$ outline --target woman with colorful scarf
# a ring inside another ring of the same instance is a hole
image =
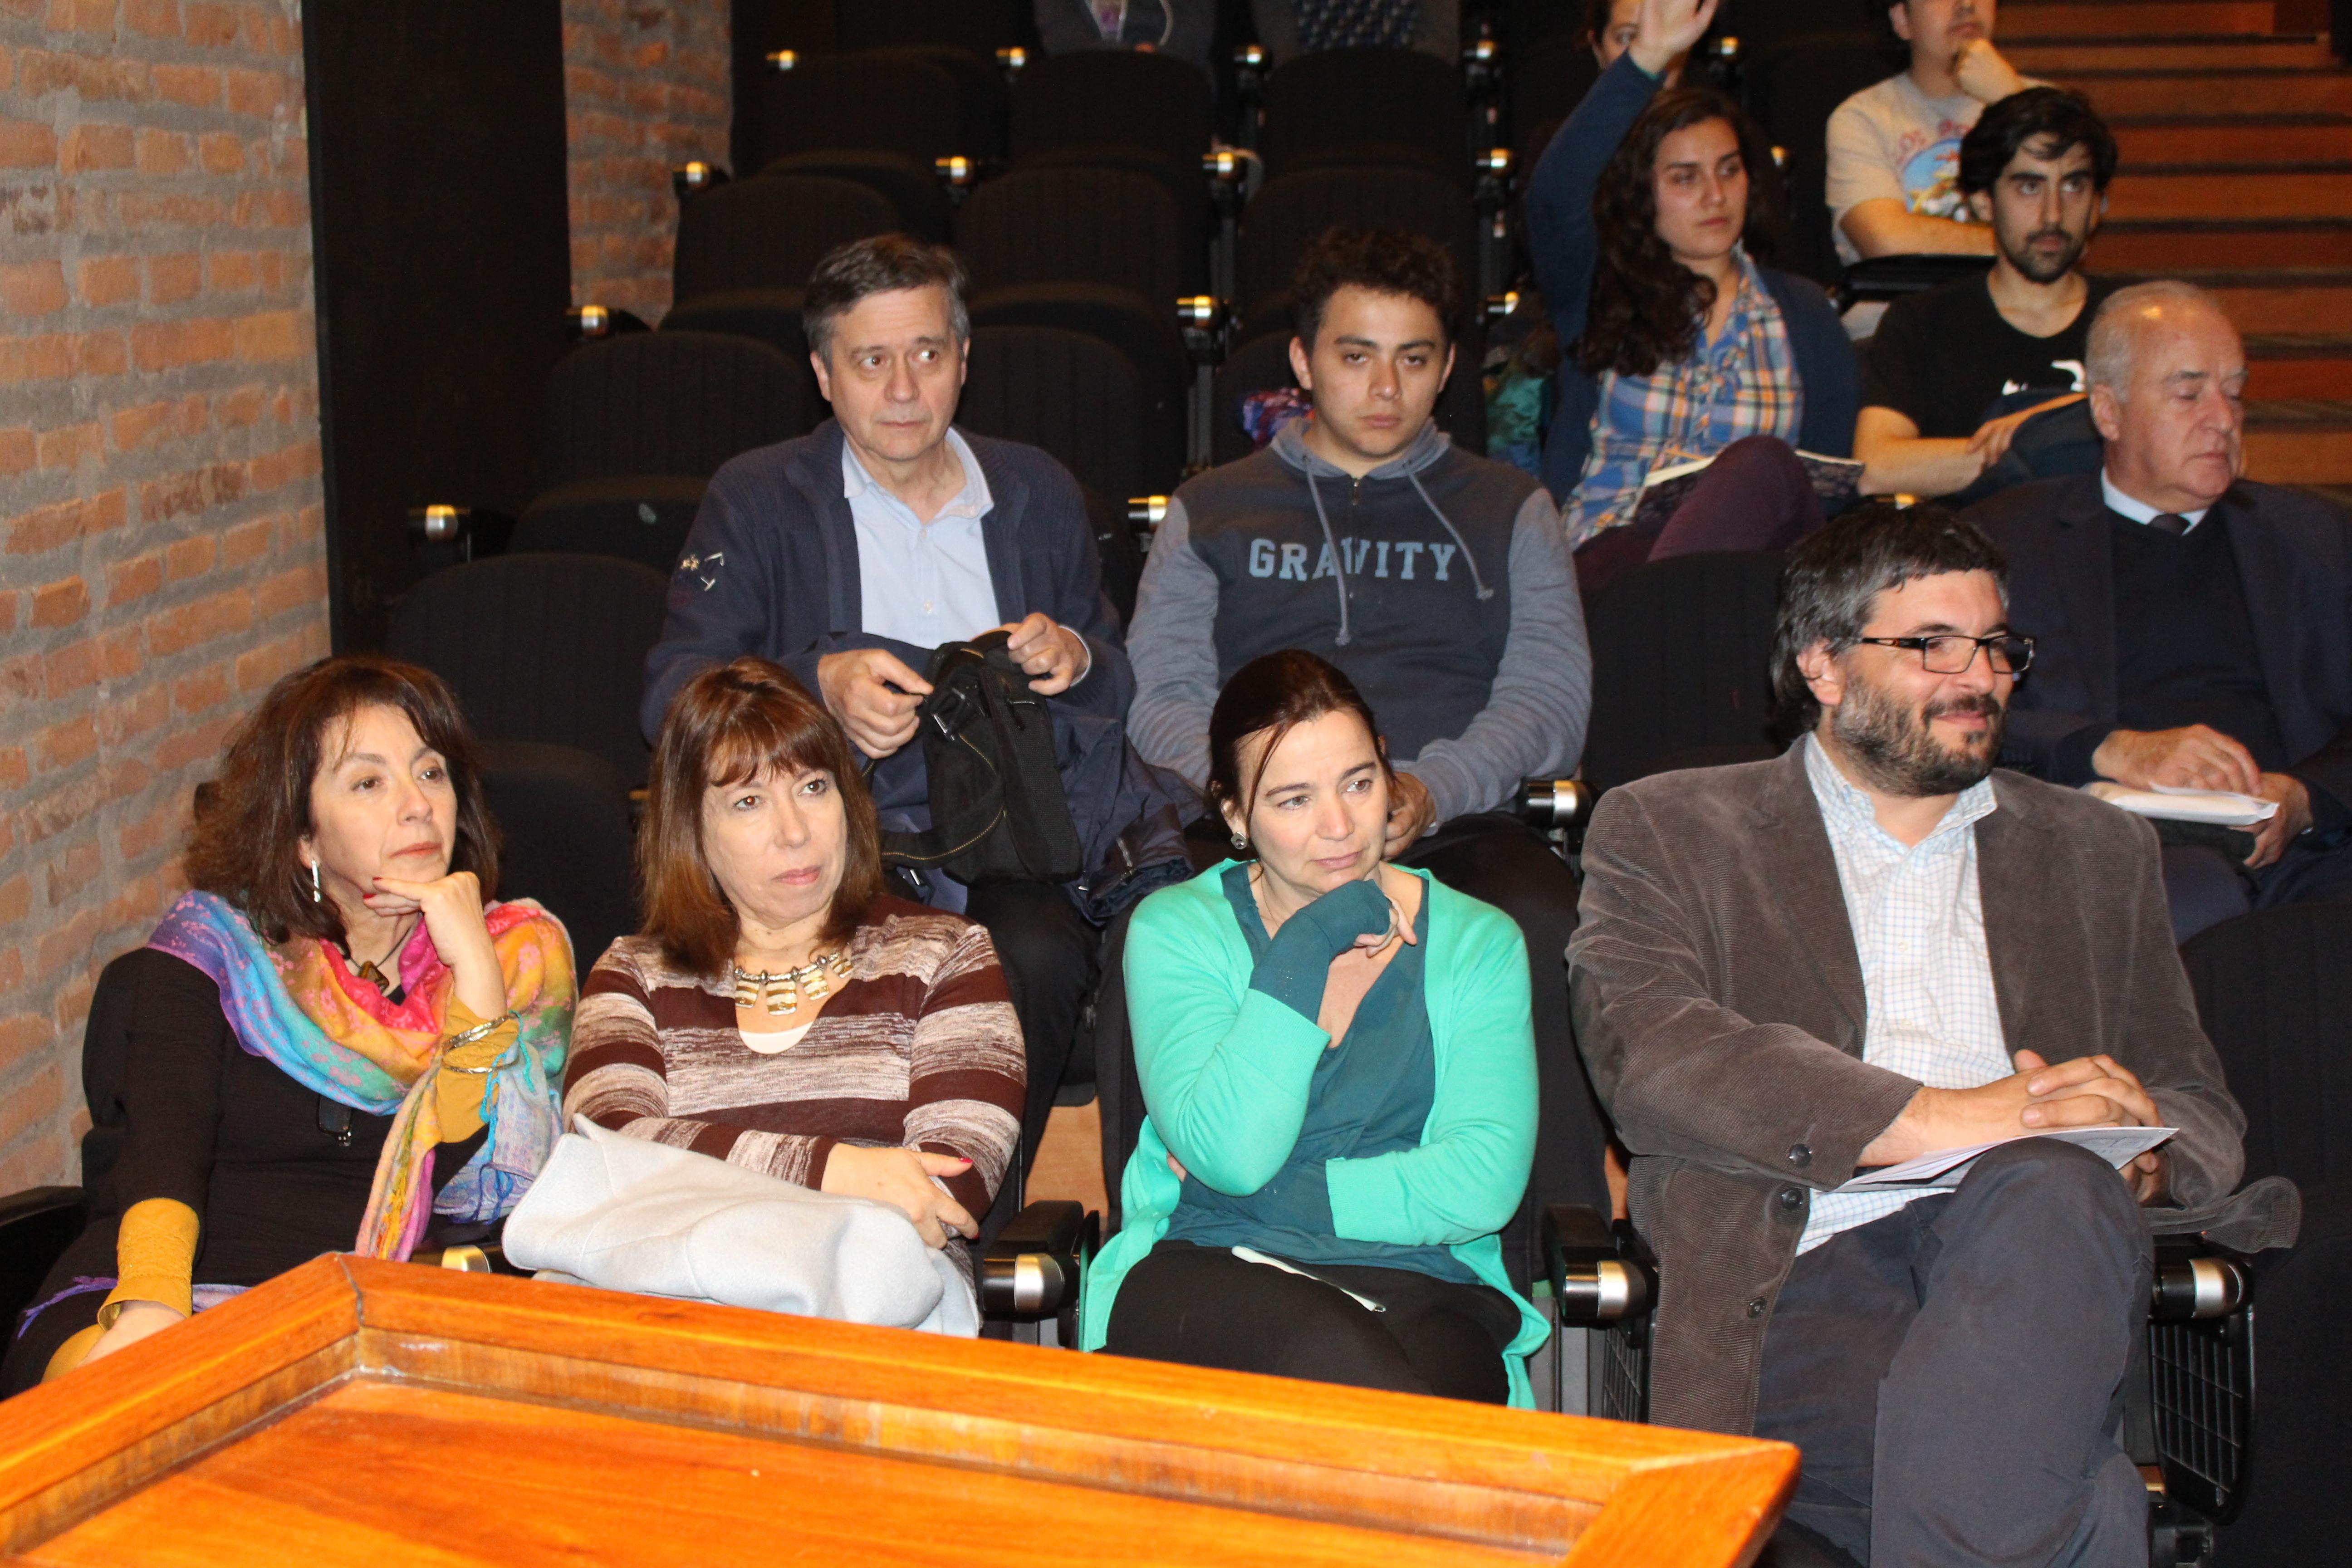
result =
[[[184,867],[190,887],[117,981],[131,994],[121,1089],[112,1105],[95,1106],[85,1163],[94,1216],[16,1327],[0,1384],[7,1393],[110,1353],[322,1252],[351,1250],[386,1259],[485,1235],[529,1187],[560,1132],[558,1093],[575,994],[572,953],[560,922],[530,900],[496,903],[497,848],[469,736],[454,697],[429,671],[374,656],[327,658],[278,682],[231,740],[190,835]]]

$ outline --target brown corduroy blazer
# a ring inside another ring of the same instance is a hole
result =
[[[1849,1180],[1864,1148],[1898,1115],[1919,1085],[1863,1060],[1866,994],[1828,836],[1797,747],[1773,762],[1659,774],[1609,792],[1597,807],[1585,844],[1581,922],[1568,950],[1576,1030],[1597,1091],[1631,1153],[1630,1216],[1659,1258],[1662,1287],[1653,1334],[1653,1419],[1735,1434],[1750,1431],[1765,1330],[1805,1225],[1811,1194]],[[2032,1048],[2053,1062],[2105,1051],[2137,1074],[2170,1126],[2172,1206],[2146,1211],[2158,1232],[2196,1231],[2234,1220],[2228,1240],[2247,1248],[2291,1240],[2297,1205],[2293,1189],[2273,1182],[2227,1203],[2242,1172],[2243,1119],[2200,1026],[2169,928],[2156,837],[2148,824],[2094,798],[2003,771],[1992,775],[1998,808],[1977,824],[1979,876],[1990,963],[2008,1048]]]

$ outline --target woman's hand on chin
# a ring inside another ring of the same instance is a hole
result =
[[[85,1365],[120,1351],[184,1320],[182,1314],[171,1307],[151,1301],[131,1301],[124,1303],[114,1322],[91,1346],[80,1363]]]
[[[970,1160],[902,1147],[867,1148],[841,1143],[830,1150],[820,1190],[830,1194],[867,1198],[893,1206],[908,1215],[929,1247],[944,1247],[951,1232],[968,1239],[978,1237],[979,1225],[963,1206],[931,1180],[959,1175],[971,1168]]]
[[[373,879],[376,891],[368,898],[371,909],[383,915],[419,910],[438,954],[453,972],[457,996],[478,1017],[488,1020],[506,1011],[505,984],[487,927],[478,879],[469,871],[455,871],[433,880],[416,881],[380,875]]]

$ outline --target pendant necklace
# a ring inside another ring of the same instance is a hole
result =
[[[732,965],[735,1004],[746,1009],[761,1005],[771,1016],[788,1014],[799,1008],[803,985],[811,1000],[821,1002],[831,994],[830,976],[848,974],[852,964],[845,952],[819,955],[803,966],[776,973],[747,973],[739,965]]]

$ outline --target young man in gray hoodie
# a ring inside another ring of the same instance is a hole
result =
[[[1576,919],[1577,883],[1566,864],[1507,810],[1523,776],[1565,776],[1579,763],[1590,703],[1590,656],[1569,548],[1551,497],[1526,472],[1456,450],[1430,417],[1453,363],[1462,288],[1447,251],[1420,235],[1332,230],[1307,250],[1294,279],[1292,365],[1313,411],[1283,426],[1265,450],[1189,480],[1176,492],[1147,561],[1128,646],[1138,681],[1129,733],[1146,759],[1206,783],[1209,718],[1224,679],[1258,655],[1296,647],[1341,668],[1373,706],[1402,780],[1390,826],[1389,856],[1511,913],[1528,936],[1544,1104],[1531,1200],[1605,1203],[1603,1133],[1570,1033],[1562,952]]]

